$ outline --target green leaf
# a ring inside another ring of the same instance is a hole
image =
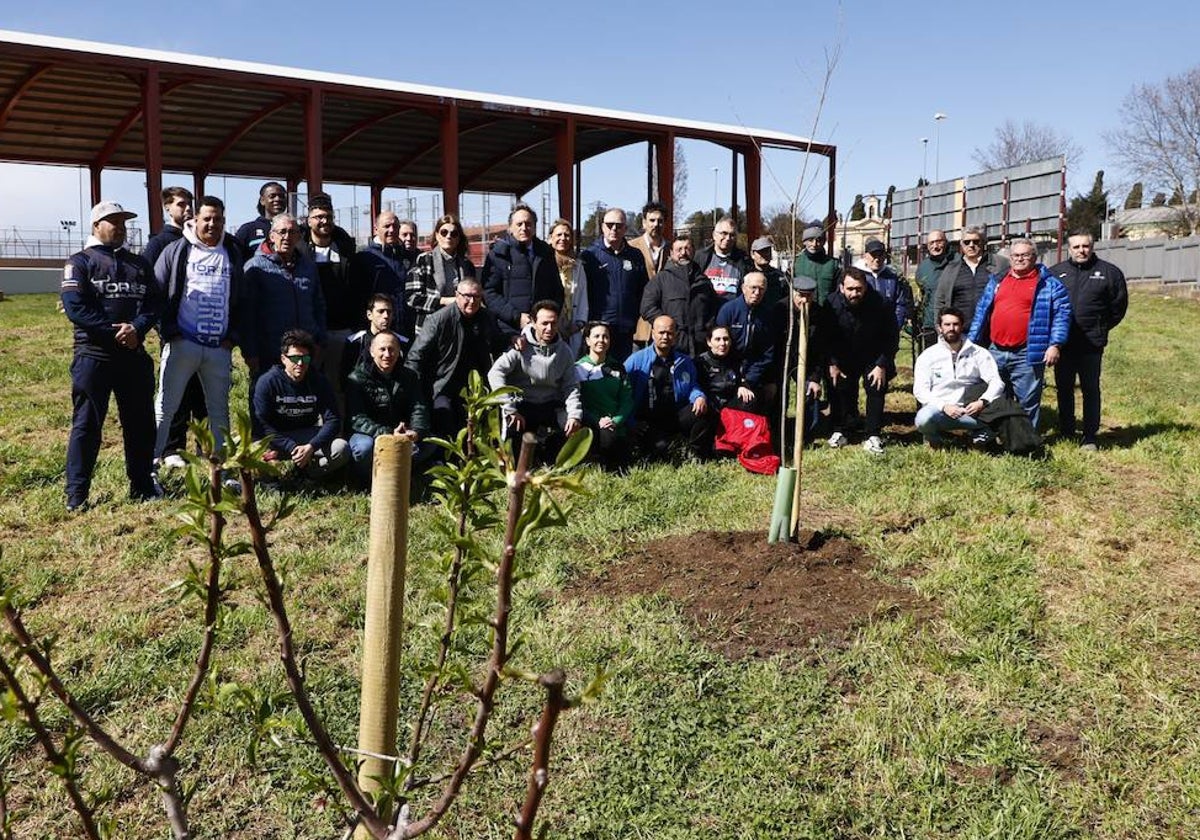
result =
[[[590,428],[585,427],[568,438],[558,454],[555,464],[555,469],[568,470],[574,468],[585,458],[591,446],[593,434]]]

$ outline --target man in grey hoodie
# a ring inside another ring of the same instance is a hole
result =
[[[583,407],[575,371],[574,356],[569,347],[559,336],[558,323],[560,308],[555,301],[544,300],[533,306],[533,323],[524,329],[522,345],[505,352],[494,363],[488,374],[490,388],[512,386],[522,389],[503,409],[508,437],[528,431],[538,435],[542,442],[542,456],[551,461],[565,439],[582,428]]]
[[[246,290],[243,278],[240,252],[234,239],[225,234],[224,204],[217,197],[203,196],[194,219],[184,223],[182,237],[166,247],[155,265],[155,278],[167,302],[160,322],[163,345],[156,407],[157,429],[154,454],[160,459],[166,446],[172,419],[179,407],[189,380],[197,374],[202,384],[208,416],[219,447],[229,426],[229,397],[232,373],[232,348],[241,342]]]

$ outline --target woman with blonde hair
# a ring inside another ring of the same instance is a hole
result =
[[[555,254],[556,264],[563,287],[563,308],[560,317],[560,332],[576,352],[580,352],[579,328],[587,318],[586,295],[581,293],[576,275],[576,264],[572,225],[569,221],[559,218],[554,221],[550,229],[548,240]]]
[[[405,284],[405,294],[407,309],[414,321],[409,334],[417,335],[427,317],[443,307],[454,303],[456,286],[462,279],[477,278],[476,266],[468,258],[468,244],[459,219],[454,214],[445,214],[434,225],[434,247],[418,256]]]

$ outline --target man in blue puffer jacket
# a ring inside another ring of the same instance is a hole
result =
[[[1029,239],[1014,239],[1010,251],[1011,267],[1002,278],[992,277],[985,288],[976,310],[968,337],[977,344],[989,347],[1006,385],[1010,387],[1036,429],[1040,416],[1040,405],[1046,365],[1052,367],[1059,361],[1062,346],[1068,340],[1072,314],[1070,299],[1066,287],[1037,261],[1036,245]]]
[[[706,396],[699,386],[696,369],[691,358],[675,349],[676,327],[674,320],[668,315],[659,315],[652,324],[651,345],[631,355],[624,363],[633,394],[634,408],[634,431],[640,446],[647,455],[661,457],[667,453],[671,439],[677,435],[683,436],[693,456],[703,460],[711,454],[717,412],[709,408]]]

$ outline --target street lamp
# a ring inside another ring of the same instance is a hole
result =
[[[927,156],[928,142],[929,138],[923,137],[919,139],[923,146],[923,158],[922,181],[927,183]]]
[[[69,244],[73,238],[72,233],[73,228],[77,226],[77,220],[60,220],[60,224],[64,232],[64,237]]]
[[[936,133],[935,156],[935,180],[940,181],[940,125],[943,120],[947,119],[947,114],[940,112],[936,112],[933,116],[937,129]]]

